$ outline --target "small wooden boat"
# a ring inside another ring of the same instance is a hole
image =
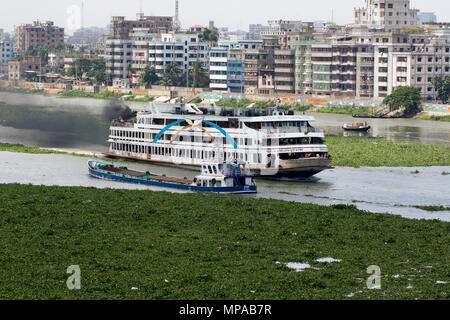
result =
[[[372,127],[366,122],[362,123],[343,124],[343,129],[347,131],[352,131],[365,132],[367,131]]]
[[[126,167],[118,167],[113,164],[106,163],[90,160],[88,162],[89,174],[96,178],[115,181],[153,186],[182,190],[202,192],[235,194],[252,193],[256,193],[257,189],[253,176],[250,175],[250,171],[244,163],[239,164],[235,163],[203,163],[201,169],[201,174],[192,180],[185,178],[168,177],[129,169]]]

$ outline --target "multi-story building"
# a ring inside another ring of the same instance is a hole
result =
[[[138,82],[141,76],[149,64],[149,44],[153,39],[158,37],[158,35],[150,33],[150,29],[146,28],[134,28],[132,35],[132,67],[134,76],[134,82]]]
[[[295,50],[291,49],[284,48],[274,49],[274,66],[275,88],[275,92],[280,93],[295,93]]]
[[[58,27],[54,25],[54,22],[50,21],[43,23],[36,21],[32,24],[28,24],[17,27],[15,33],[15,37],[14,50],[16,54],[22,54],[28,50],[31,47],[51,46],[53,47],[59,44],[64,44],[64,28]]]
[[[9,61],[8,66],[8,73],[10,81],[17,81],[22,79],[26,77],[35,76],[40,73],[41,67],[41,62],[39,56],[32,56],[28,57],[23,58],[25,59],[14,61]]]
[[[0,38],[0,73],[7,73],[8,71],[8,62],[12,60],[13,56],[13,41],[8,39],[1,40]]]
[[[106,42],[105,56],[106,60],[106,73],[111,76],[112,79],[124,79],[129,78],[131,74],[132,64],[132,47],[133,43],[131,40],[123,39],[107,39]]]
[[[429,38],[422,43],[423,36],[417,35],[411,35],[411,43],[415,42],[410,52],[393,52],[393,88],[403,85],[413,86],[420,89],[422,96],[425,100],[436,100],[437,93],[432,82],[436,76],[450,76],[450,38]]]
[[[210,53],[209,63],[210,77],[210,88],[214,90],[227,91],[228,89],[228,82],[227,84],[228,76],[228,49],[223,47],[216,48],[211,48]]]
[[[200,42],[198,34],[183,34],[167,33],[165,34],[161,34],[156,38],[149,42],[149,65],[155,68],[157,72],[161,77],[166,67],[166,66],[174,63],[178,64],[183,72],[192,69],[194,63],[198,61],[207,66],[209,62],[209,53],[210,43],[206,42]]]
[[[355,9],[355,24],[360,24],[367,25],[371,28],[389,32],[404,27],[419,27],[419,10],[410,8],[410,0],[366,0],[366,7]]]
[[[173,31],[173,17],[165,16],[145,16],[141,13],[137,13],[137,20],[128,20],[123,16],[116,16],[112,17],[111,26],[110,37],[113,39],[131,39],[133,32],[133,28],[143,28],[148,29],[150,33],[165,33]]]

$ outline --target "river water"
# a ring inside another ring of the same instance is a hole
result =
[[[340,203],[353,204],[361,209],[374,212],[398,214],[410,218],[438,219],[450,221],[450,212],[429,212],[411,207],[421,205],[431,206],[438,205],[450,206],[450,176],[442,174],[450,171],[450,167],[433,167],[429,168],[340,168],[320,173],[315,181],[278,181],[258,180],[259,193],[255,197],[272,198],[300,202],[307,202],[327,205]],[[104,116],[104,110],[112,102],[89,99],[60,99],[27,95],[8,95],[0,94],[0,142],[14,143],[79,152],[89,151],[100,154],[108,149],[106,142],[108,135],[109,121]],[[86,158],[61,155],[35,155],[0,152],[0,183],[29,183],[39,185],[86,186],[117,188],[160,190],[147,187],[95,180],[87,175]],[[381,137],[392,140],[428,144],[450,144],[450,123],[429,121],[398,119],[370,119],[372,130],[366,135]],[[341,128],[343,123],[359,121],[347,115],[317,114],[314,126],[325,129],[328,134],[346,135]],[[134,163],[127,166],[147,171],[181,177],[193,177],[197,172],[138,163]],[[9,104],[1,103],[6,100]]]
[[[313,203],[325,205],[340,204],[352,204],[363,210],[374,212],[395,214],[414,219],[439,219],[445,221],[450,221],[450,211],[429,212],[412,207],[415,206],[450,206],[450,177],[441,173],[450,171],[449,167],[432,167],[428,168],[340,168],[326,171],[319,174],[314,181],[285,181],[257,180],[258,194],[238,197],[263,198],[277,199],[305,203]],[[64,155],[43,155],[0,152],[0,183],[15,183],[54,186],[78,186],[104,188],[136,189],[143,190],[166,191],[175,192],[171,189],[167,189],[100,180],[90,177],[87,170],[87,158],[83,157]],[[128,167],[157,174],[166,174],[170,176],[193,178],[198,172],[176,168],[171,168],[134,162],[119,161]]]

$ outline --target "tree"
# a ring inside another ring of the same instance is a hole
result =
[[[158,76],[155,68],[147,66],[145,69],[141,79],[141,83],[147,88],[151,87],[151,85],[156,84],[159,80],[159,76]]]
[[[202,88],[209,87],[209,74],[206,70],[202,62],[201,61],[198,61],[194,62],[192,71],[193,79],[192,83],[194,88]]]
[[[391,111],[401,109],[403,106],[406,110],[406,114],[413,115],[419,112],[419,108],[421,103],[421,94],[419,89],[414,87],[404,86],[400,86],[395,89],[392,93],[383,100],[383,104],[389,105]]]
[[[106,72],[105,70],[99,70],[95,72],[95,83],[97,84],[101,84],[105,83],[107,79]]]
[[[205,28],[202,33],[199,34],[199,40],[203,42],[217,42],[219,37],[219,32],[217,28]]]
[[[174,63],[166,65],[164,72],[163,77],[159,84],[161,84],[165,86],[179,86],[183,83],[182,74],[181,70],[178,64]]]
[[[437,92],[437,99],[441,101],[442,103],[446,104],[449,102],[450,94],[450,76],[444,76],[446,77],[440,76],[436,76],[432,81],[433,84],[436,92]]]
[[[70,68],[67,73],[68,76],[76,77],[77,79],[81,79],[85,75],[90,78],[96,78],[94,79],[100,83],[106,81],[106,73],[104,77],[103,75],[106,71],[106,67],[105,60],[101,59],[94,59],[80,58],[74,62]]]

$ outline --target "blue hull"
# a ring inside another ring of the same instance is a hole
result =
[[[107,180],[144,185],[181,190],[198,192],[217,193],[228,193],[232,194],[243,193],[257,193],[257,186],[248,186],[226,187],[205,187],[174,183],[160,181],[150,180],[146,180],[123,177],[115,175],[103,173],[89,168],[89,174],[94,177]]]

